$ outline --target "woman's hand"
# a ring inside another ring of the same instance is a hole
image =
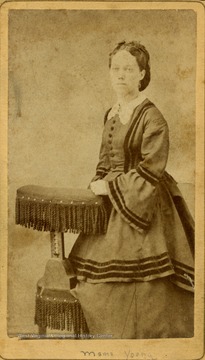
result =
[[[98,180],[96,181],[92,182],[91,181],[90,188],[95,195],[107,195],[106,181],[102,180]]]

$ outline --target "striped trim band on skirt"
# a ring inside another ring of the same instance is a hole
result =
[[[194,269],[173,259],[170,259],[168,252],[165,252],[160,255],[137,260],[113,260],[101,263],[89,259],[85,259],[78,257],[69,257],[76,272],[77,276],[82,277],[95,282],[122,281],[147,281],[161,277],[170,276],[170,280],[179,286],[193,292],[194,288]]]

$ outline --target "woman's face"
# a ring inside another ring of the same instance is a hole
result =
[[[145,74],[145,70],[140,70],[137,62],[135,57],[125,50],[119,50],[112,58],[110,72],[111,81],[113,88],[117,95],[117,96],[127,98],[128,100],[134,98],[138,95],[139,91],[139,83],[143,78]]]

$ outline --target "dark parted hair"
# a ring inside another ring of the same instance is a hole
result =
[[[127,41],[121,41],[123,42],[119,42],[112,52],[109,55],[109,68],[111,67],[112,59],[112,58],[115,54],[121,50],[125,50],[135,57],[140,70],[140,71],[145,70],[145,74],[144,78],[140,81],[139,90],[140,91],[144,90],[148,85],[150,81],[151,76],[150,71],[150,56],[148,52],[145,47],[137,41],[125,42]]]

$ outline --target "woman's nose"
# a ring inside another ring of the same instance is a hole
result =
[[[120,70],[118,74],[118,79],[124,79],[125,77],[125,72],[122,70]]]

